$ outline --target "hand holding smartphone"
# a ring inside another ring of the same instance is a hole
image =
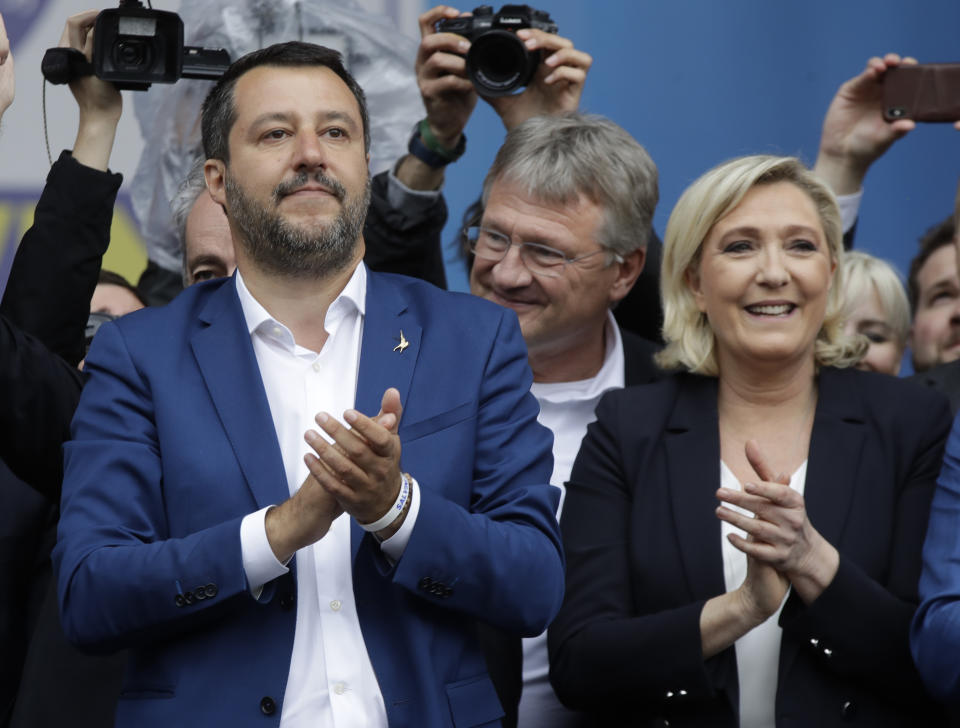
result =
[[[934,63],[929,64],[901,65],[887,70],[883,78],[883,112],[885,120],[911,119],[917,122],[960,122],[960,63]]]

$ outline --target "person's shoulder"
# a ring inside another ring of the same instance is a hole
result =
[[[409,307],[428,320],[447,320],[461,326],[487,322],[495,324],[505,318],[515,318],[515,314],[508,309],[470,293],[450,291],[440,288],[424,280],[398,274],[370,271],[368,281],[375,281],[376,286],[385,286],[393,288],[402,296]]]
[[[126,315],[116,320],[116,324],[125,338],[143,339],[150,340],[162,334],[182,332],[188,327],[193,326],[201,315],[219,295],[225,304],[228,300],[226,287],[235,286],[234,278],[228,277],[194,284],[185,289],[167,304],[160,306],[149,306]]]
[[[879,421],[887,420],[908,426],[912,423],[929,422],[936,418],[948,423],[950,418],[949,402],[944,394],[913,379],[901,378],[881,373],[848,368],[825,367],[821,372],[821,395],[833,400],[848,403],[852,413],[856,410],[862,411],[864,417]]]
[[[864,399],[882,405],[887,404],[892,400],[896,402],[915,400],[920,407],[945,402],[945,396],[914,379],[897,377],[887,374],[850,368],[842,368],[824,367],[820,376],[830,381],[832,387],[840,391],[851,391],[860,394]]]
[[[953,412],[960,409],[960,361],[955,361],[936,366],[932,368],[916,373],[909,378],[910,381],[918,383],[926,387],[942,393],[949,398]]]
[[[693,375],[683,372],[664,372],[660,379],[648,383],[629,386],[609,391],[602,397],[597,409],[598,416],[603,412],[609,417],[635,417],[637,427],[646,428],[650,427],[662,428],[670,417],[681,394],[692,393],[694,397],[700,397],[699,390],[709,386],[709,378]]]

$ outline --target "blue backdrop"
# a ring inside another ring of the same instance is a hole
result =
[[[868,57],[891,51],[914,56],[922,62],[960,61],[960,0],[809,0],[801,3],[752,0],[595,1],[545,0],[534,6],[550,11],[562,34],[594,57],[582,103],[583,110],[606,115],[624,126],[647,148],[660,170],[661,199],[654,224],[662,236],[670,210],[684,188],[710,166],[733,156],[757,152],[796,154],[811,165],[815,159],[823,115],[839,84],[863,70]],[[855,246],[890,260],[905,274],[922,231],[951,213],[960,170],[960,133],[948,125],[924,124],[894,146],[868,173]],[[463,210],[477,196],[484,174],[505,134],[497,116],[481,101],[467,129],[468,153],[449,170],[445,187],[451,212],[444,240],[452,242]],[[467,283],[460,262],[448,248],[450,286],[464,291]]]

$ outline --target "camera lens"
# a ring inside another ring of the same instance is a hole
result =
[[[149,44],[141,40],[126,40],[119,41],[114,45],[112,54],[115,66],[119,70],[135,69],[150,65],[151,59],[151,52]]]
[[[466,68],[468,76],[481,95],[492,97],[510,94],[528,84],[539,62],[539,52],[532,53],[528,51],[522,41],[512,32],[500,30],[490,30],[474,40],[466,58]]]

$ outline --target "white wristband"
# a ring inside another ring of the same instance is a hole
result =
[[[384,529],[393,524],[403,511],[409,499],[411,486],[409,476],[405,473],[401,473],[402,478],[400,491],[395,502],[383,517],[372,523],[368,524],[359,524],[366,532],[376,532]]]

